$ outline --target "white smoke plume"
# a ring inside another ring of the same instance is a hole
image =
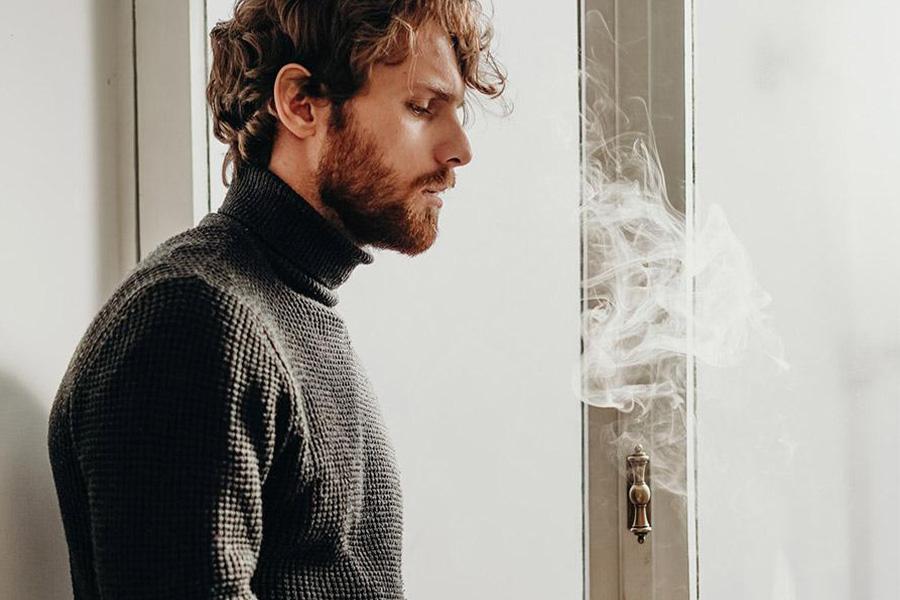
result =
[[[684,494],[686,412],[685,407],[688,357],[712,366],[735,366],[756,345],[786,369],[783,353],[764,310],[772,299],[757,284],[748,254],[727,223],[723,209],[712,203],[690,223],[669,201],[652,131],[605,136],[601,124],[615,121],[609,111],[617,111],[601,82],[588,80],[600,100],[585,112],[586,143],[582,213],[583,241],[583,315],[582,399],[593,406],[612,408],[628,415],[606,437],[619,451],[606,453],[618,461],[622,452],[640,442],[651,454],[654,484],[676,494]]]

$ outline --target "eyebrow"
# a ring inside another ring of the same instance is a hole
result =
[[[451,103],[455,102],[456,108],[462,108],[464,104],[464,100],[447,90],[442,84],[438,84],[425,82],[418,82],[414,87],[426,90],[438,98],[446,102]]]

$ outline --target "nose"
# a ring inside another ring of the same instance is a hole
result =
[[[437,147],[436,158],[438,162],[451,168],[464,166],[470,162],[472,158],[472,152],[468,137],[460,123],[457,121],[450,125],[447,137],[442,144]]]

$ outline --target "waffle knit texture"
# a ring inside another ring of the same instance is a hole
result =
[[[401,495],[395,459],[374,392],[351,344],[345,324],[336,311],[335,291],[357,265],[372,262],[372,256],[335,228],[280,179],[267,170],[246,166],[236,177],[221,208],[194,227],[164,242],[130,272],[90,325],[73,356],[56,395],[49,419],[48,446],[69,552],[72,583],[76,600],[179,599],[306,599],[310,600],[401,599]]]

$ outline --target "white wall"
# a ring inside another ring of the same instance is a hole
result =
[[[414,260],[382,251],[372,265],[358,269],[342,291],[339,307],[346,316],[355,343],[379,393],[397,447],[404,490],[406,526],[404,572],[410,598],[494,600],[573,600],[581,597],[581,405],[574,392],[580,345],[577,4],[514,0],[495,0],[498,55],[510,72],[509,95],[516,109],[506,120],[480,113],[470,133],[474,159],[458,172],[457,187],[447,196],[435,247]]]
[[[900,86],[895,29],[900,13],[895,3],[873,0],[861,3],[848,0],[738,3],[696,1],[696,122],[698,206],[722,204],[738,237],[745,242],[763,287],[773,295],[772,313],[793,369],[781,375],[766,360],[754,360],[734,370],[701,369],[698,375],[700,597],[736,600],[815,598],[821,600],[892,600],[900,594],[900,531],[894,514],[900,500],[897,469],[900,385],[900,308],[900,198],[894,180],[900,168],[900,122],[896,109]]]
[[[131,138],[130,3],[107,0],[28,3],[4,0],[0,25],[0,113],[3,117],[3,143],[0,147],[0,307],[0,598],[39,600],[71,597],[66,549],[46,449],[48,410],[74,348],[90,321],[134,257],[131,205]]]

